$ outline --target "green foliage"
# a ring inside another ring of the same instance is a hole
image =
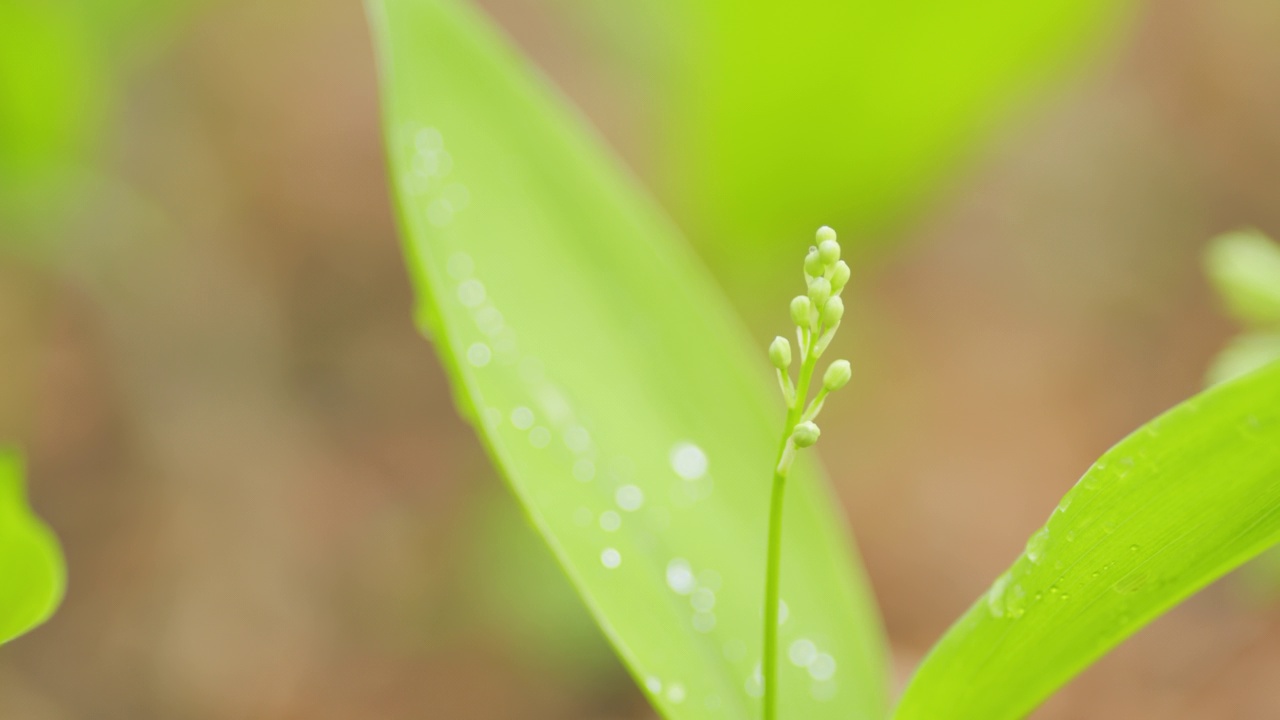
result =
[[[669,718],[748,717],[757,707],[760,615],[768,494],[781,410],[766,363],[673,227],[616,166],[578,119],[568,114],[473,11],[453,0],[372,0],[368,5],[381,60],[388,155],[411,271],[420,296],[419,317],[449,368],[462,412],[475,424],[497,464],[619,654],[658,708]],[[787,662],[781,676],[783,717],[882,718],[886,708],[883,645],[874,609],[827,487],[815,465],[802,459],[792,471],[781,596],[788,610],[780,631],[782,647],[806,650],[804,668]]]
[[[93,53],[89,31],[74,6],[18,0],[0,3],[0,220],[12,215],[25,216],[47,210],[45,204],[67,181],[67,174],[92,142],[98,126],[105,76]]]
[[[910,684],[895,717],[901,720],[958,718],[1019,719],[1080,670],[1149,621],[1205,585],[1280,540],[1280,363],[1211,389],[1155,419],[1108,451],[1064,498],[1043,528],[1030,537],[1025,551],[933,649]]]
[[[1247,328],[1246,333],[1235,339],[1218,357],[1209,371],[1208,378],[1210,383],[1222,382],[1249,372],[1280,358],[1280,247],[1257,231],[1239,231],[1218,237],[1211,243],[1206,255],[1207,271],[1230,313]]]
[[[46,526],[31,513],[26,503],[21,459],[16,452],[0,448],[0,576],[5,580],[0,585],[0,643],[6,642],[28,631],[48,619],[59,605],[64,592],[65,576],[62,556],[56,538]]]
[[[617,169],[578,119],[566,113],[483,21],[458,0],[369,0],[381,63],[388,156],[423,330],[432,335],[453,379],[457,400],[612,644],[663,715],[669,718],[754,717],[759,693],[760,604],[769,478],[780,407],[768,389],[769,369],[669,223]],[[1107,452],[1070,492],[1012,566],[936,646],[911,682],[896,718],[1019,718],[1108,649],[1198,589],[1280,539],[1280,364],[1273,364],[1202,393],[1152,422]],[[879,718],[885,715],[883,647],[870,597],[816,467],[799,457],[785,514],[782,641],[779,718]],[[1239,313],[1271,322],[1268,252],[1255,242],[1234,241],[1213,266]],[[791,316],[800,325],[838,318],[844,306],[829,307],[835,272],[792,303]],[[790,386],[791,347],[779,338],[767,355],[794,411],[805,389]],[[823,383],[835,388],[846,380],[843,365]],[[832,264],[819,248],[805,267]]]
[[[889,236],[877,231],[916,204],[1000,117],[1048,78],[1061,75],[1118,28],[1133,3],[1101,0],[981,0],[959,3],[924,3],[860,0],[787,4],[757,0],[673,0],[656,5],[674,27],[669,45],[675,52],[668,83],[677,99],[668,125],[672,197],[722,258],[734,257],[727,271],[741,274],[749,294],[786,259],[788,250],[777,238],[795,236],[822,221],[836,223],[851,243]]]

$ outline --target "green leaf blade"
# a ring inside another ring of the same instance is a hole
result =
[[[1230,233],[1216,238],[1210,245],[1206,254],[1206,268],[1211,279],[1223,297],[1228,308],[1237,319],[1249,325],[1280,325],[1280,246],[1259,232],[1250,230]]]
[[[910,684],[895,715],[900,720],[962,718],[997,720],[1022,717],[1086,666],[1154,618],[1209,583],[1280,540],[1280,363],[1207,391],[1165,413],[1109,450],[1064,498],[1043,529],[1031,537],[1026,550],[932,650]]]
[[[22,461],[16,452],[0,448],[0,579],[0,643],[7,642],[45,622],[60,604],[65,588],[65,572],[62,554],[55,536],[27,507],[24,488]]]
[[[659,710],[668,718],[743,718],[757,715],[752,676],[759,659],[768,487],[784,412],[764,358],[664,216],[622,175],[578,119],[565,112],[478,16],[461,3],[441,0],[375,0],[367,4],[381,57],[388,152],[410,267],[420,298],[419,316],[449,368],[459,403],[604,631]],[[788,608],[782,646],[808,640],[822,661],[784,665],[781,707],[786,718],[882,718],[886,709],[884,651],[875,609],[822,476],[812,464],[797,467],[788,496],[782,596]]]

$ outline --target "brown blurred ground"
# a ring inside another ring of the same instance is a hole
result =
[[[65,541],[72,583],[65,607],[50,624],[0,652],[0,717],[28,719],[648,718],[650,712],[562,594],[548,590],[545,609],[505,619],[503,610],[532,588],[561,586],[550,565],[502,565],[527,539],[470,431],[454,415],[440,367],[411,326],[410,295],[386,198],[370,48],[357,4],[318,0],[209,5],[161,56],[129,77],[119,123],[108,131],[108,166],[123,182],[105,183],[74,220],[68,263],[51,268],[9,260],[0,265],[0,325],[7,373],[32,372],[31,385],[6,384],[4,423],[28,440],[34,501]],[[1199,249],[1212,233],[1243,224],[1280,231],[1280,8],[1263,0],[1152,0],[1116,54],[1009,122],[904,235],[898,250],[865,270],[857,338],[844,341],[861,368],[856,400],[832,408],[823,451],[860,540],[903,675],[1004,566],[1090,461],[1134,426],[1196,390],[1207,361],[1230,333],[1198,271]],[[1228,580],[1148,628],[1049,702],[1036,718],[1280,718],[1280,601],[1260,599]],[[606,63],[592,63],[590,35],[551,6],[495,0],[486,4],[643,174],[652,129]],[[749,319],[763,339],[783,316]]]

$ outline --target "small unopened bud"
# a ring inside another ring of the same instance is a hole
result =
[[[769,356],[772,363],[777,369],[785,371],[789,368],[792,360],[791,347],[789,341],[785,338],[779,336],[774,339],[769,348]]]
[[[830,267],[840,259],[841,252],[841,248],[838,242],[834,239],[829,239],[821,242],[818,249],[821,262],[826,266]]]
[[[820,430],[816,424],[810,421],[798,423],[792,434],[792,440],[797,448],[805,448],[813,446],[818,441],[820,434]]]
[[[812,302],[814,307],[820,308],[824,307],[827,301],[831,296],[831,284],[823,277],[819,277],[810,281],[808,285],[808,295]]]
[[[792,300],[790,308],[792,320],[797,326],[807,328],[810,323],[810,316],[813,306],[812,302],[809,297],[801,295],[796,297]]]
[[[824,273],[825,267],[817,248],[811,248],[806,257],[804,263],[804,272],[811,278],[821,277]]]
[[[845,386],[851,380],[851,368],[850,363],[846,360],[841,359],[835,361],[829,366],[824,374],[823,381],[824,388],[829,392],[833,392]]]
[[[839,294],[843,289],[850,277],[851,272],[849,267],[845,261],[841,260],[836,263],[832,270],[830,280],[832,288],[834,294]]]
[[[837,234],[830,226],[821,226],[816,232],[815,237],[815,241],[820,244],[826,241],[833,241],[837,240]]]
[[[831,328],[839,323],[844,313],[844,305],[842,300],[839,296],[835,296],[828,299],[822,310],[821,317],[821,321],[827,328]]]

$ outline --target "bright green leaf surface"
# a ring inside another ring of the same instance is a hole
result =
[[[62,556],[56,538],[42,522],[31,513],[26,503],[21,460],[16,453],[0,448],[0,579],[0,643],[13,639],[45,621],[61,602],[65,582]]]
[[[381,59],[388,156],[413,277],[421,297],[420,318],[450,369],[460,405],[475,423],[496,461],[614,646],[658,708],[669,718],[748,718],[757,715],[753,674],[759,660],[768,490],[784,411],[765,359],[765,343],[752,343],[670,223],[619,170],[578,118],[567,112],[474,12],[458,2],[439,0],[373,0],[368,4]],[[879,624],[833,500],[815,467],[797,467],[788,498],[782,597],[788,608],[781,632],[783,649],[795,648],[796,663],[784,662],[781,708],[788,718],[882,718],[885,710],[883,650]],[[799,237],[795,245],[797,271],[808,237]]]
[[[1280,325],[1280,246],[1257,231],[1242,231],[1220,236],[1213,241],[1206,255],[1206,266],[1210,277],[1224,298],[1231,312],[1242,322],[1258,325]]]
[[[1022,717],[1088,664],[1167,609],[1226,572],[1280,540],[1280,363],[1214,388],[1168,411],[1109,450],[1063,499],[1044,527],[1031,537],[1022,556],[952,628],[928,656],[908,688],[896,717],[900,720],[1005,719]]]

